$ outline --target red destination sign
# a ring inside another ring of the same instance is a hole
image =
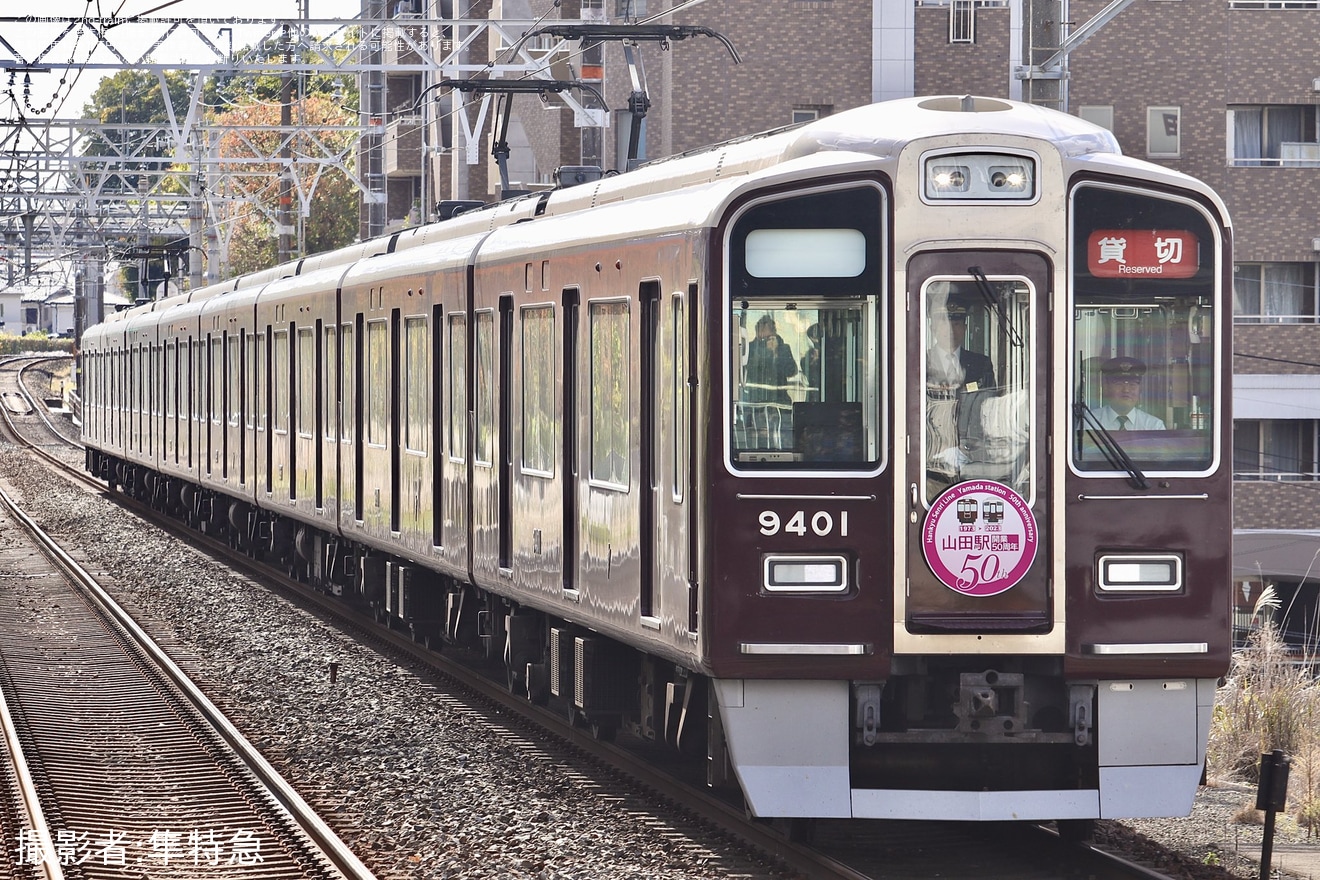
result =
[[[1097,277],[1112,278],[1123,277],[1184,278],[1193,277],[1199,266],[1199,243],[1195,235],[1187,231],[1171,230],[1125,230],[1111,229],[1092,231],[1088,241],[1087,265],[1091,274]]]

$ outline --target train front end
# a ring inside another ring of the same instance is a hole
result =
[[[1196,180],[1120,155],[1108,133],[1060,113],[983,99],[928,99],[882,105],[839,115],[803,130],[796,160],[744,187],[725,212],[712,246],[721,275],[711,294],[708,329],[712,365],[702,575],[712,686],[726,750],[713,750],[714,781],[727,767],[757,816],[1064,820],[1186,814],[1202,774],[1214,689],[1230,658],[1229,226],[1222,202]]]

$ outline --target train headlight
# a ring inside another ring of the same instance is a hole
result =
[[[928,170],[929,180],[929,188],[940,195],[944,195],[952,193],[964,193],[968,190],[969,178],[966,167],[942,165],[935,165]]]
[[[763,587],[767,592],[830,593],[841,593],[849,589],[847,560],[842,556],[790,556],[768,555],[763,558]]]
[[[1098,561],[1098,585],[1100,590],[1108,592],[1171,592],[1181,590],[1183,586],[1182,567],[1182,557],[1174,554],[1154,554],[1150,555],[1111,555],[1101,556]]]
[[[1036,184],[1036,161],[1034,157],[991,153],[934,153],[923,157],[924,178],[923,197],[926,202],[955,201],[962,202],[1013,201],[1034,201],[1038,196]]]

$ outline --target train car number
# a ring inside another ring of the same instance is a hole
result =
[[[836,524],[834,515],[826,511],[818,511],[810,513],[801,510],[795,511],[785,524],[777,512],[765,509],[759,514],[760,531],[763,535],[772,536],[782,532],[805,536],[810,532],[819,537],[824,537],[835,534]],[[838,514],[837,533],[840,537],[848,537],[848,512],[844,511]]]

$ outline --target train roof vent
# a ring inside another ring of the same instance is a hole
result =
[[[600,180],[603,175],[602,167],[591,165],[565,165],[555,170],[554,179],[558,188],[565,188],[582,184],[596,182]]]
[[[944,96],[932,98],[919,103],[920,107],[925,110],[952,112],[1000,112],[1012,109],[1011,105],[1003,101],[990,98],[967,95],[962,96]]]
[[[475,200],[441,200],[436,205],[436,211],[437,219],[442,221],[451,219],[459,214],[486,206],[483,201]]]

